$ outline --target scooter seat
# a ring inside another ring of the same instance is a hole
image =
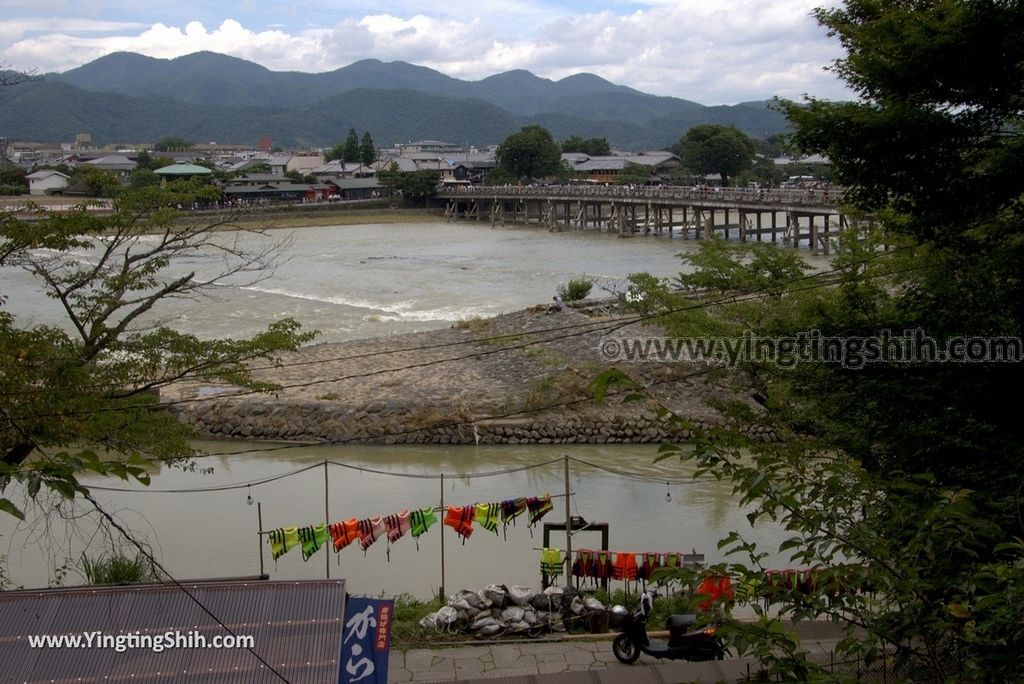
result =
[[[666,620],[666,629],[670,631],[675,631],[684,630],[692,625],[696,622],[697,618],[696,614],[676,614],[669,616]]]

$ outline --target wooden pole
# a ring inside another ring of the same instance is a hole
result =
[[[260,575],[262,578],[265,574],[263,547],[262,539],[263,525],[261,502],[257,502],[258,522],[258,529],[259,554],[260,564]]]
[[[329,500],[329,490],[328,467],[328,463],[325,459],[324,464],[324,494],[325,516],[325,525],[330,525]],[[325,568],[326,578],[330,580],[330,554],[325,551]]]
[[[564,457],[565,513],[566,535],[566,577],[569,578],[572,567],[572,525],[570,509],[570,497],[571,489],[569,457],[566,453]]]
[[[440,585],[439,598],[443,602],[446,596],[445,585],[445,554],[444,531],[443,516],[439,534],[440,540],[441,581]],[[440,501],[441,515],[445,516],[444,489],[444,473],[440,474]]]

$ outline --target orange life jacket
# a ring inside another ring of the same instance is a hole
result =
[[[617,552],[615,558],[612,570],[612,578],[622,580],[636,580],[638,575],[638,567],[635,553],[631,552]]]
[[[358,520],[355,518],[342,522],[331,524],[329,528],[330,534],[335,552],[339,552],[359,538]]]

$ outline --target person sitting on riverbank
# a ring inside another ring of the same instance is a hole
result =
[[[548,313],[559,312],[563,311],[564,307],[564,303],[560,295],[557,294],[552,297],[553,301],[552,303],[548,308]]]

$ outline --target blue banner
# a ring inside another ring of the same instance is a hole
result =
[[[395,601],[388,599],[376,599],[350,596],[346,601],[345,620],[341,649],[341,664],[339,670],[339,684],[387,684],[391,625]]]

